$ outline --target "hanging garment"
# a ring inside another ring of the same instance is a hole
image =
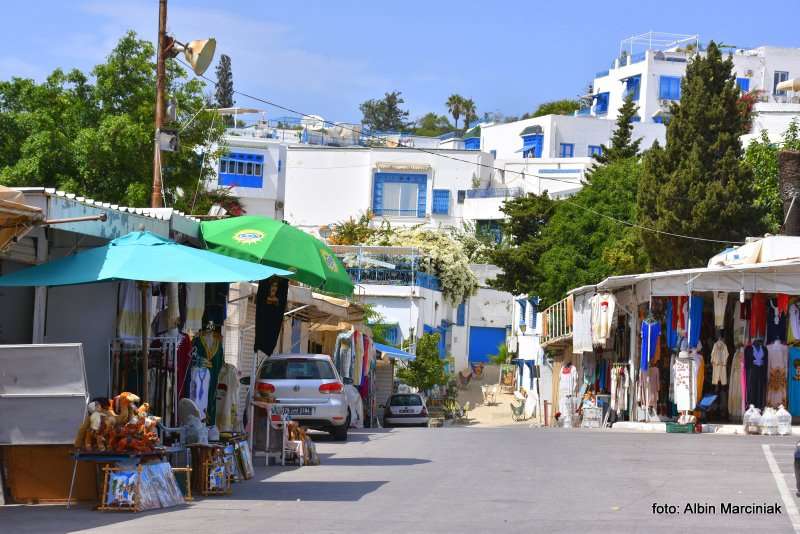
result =
[[[790,300],[789,294],[779,293],[776,298],[778,309],[780,313],[787,314]]]
[[[205,409],[207,426],[214,426],[216,418],[216,390],[218,377],[224,361],[224,354],[221,336],[215,333],[202,333],[193,339],[192,346],[193,350],[192,355],[192,366],[207,368],[209,371],[209,381],[208,390],[213,393],[206,392],[206,404]]]
[[[775,341],[778,341],[785,344],[787,341],[787,313],[782,313],[778,305],[777,299],[769,299],[767,304],[766,341],[768,345]]]
[[[688,328],[688,335],[687,333],[689,347],[693,348],[697,346],[699,342],[702,323],[703,309],[703,298],[699,296],[693,296],[689,299],[688,308],[689,313]]]
[[[657,406],[660,388],[660,371],[658,367],[653,366],[648,369],[646,376],[647,376],[647,387],[645,390],[645,405],[649,408],[655,409]]]
[[[788,373],[788,390],[789,404],[788,408],[791,414],[800,414],[800,347],[790,347],[788,351],[789,356]]]
[[[796,303],[792,303],[789,307],[788,316],[788,321],[789,325],[788,332],[788,343],[796,342],[800,342],[800,309]]]
[[[568,396],[574,396],[577,391],[577,368],[573,365],[563,367],[559,376],[559,393],[561,397]]]
[[[744,305],[737,300],[735,306],[733,317],[733,337],[735,345],[745,345],[747,334],[747,321],[742,317]]]
[[[613,330],[616,320],[616,298],[610,293],[596,294],[592,299],[592,328],[593,344],[598,346],[605,347],[609,337],[613,334]]]
[[[680,335],[685,337],[687,329],[688,323],[688,297],[684,296],[678,296],[677,300],[678,328]]]
[[[640,366],[640,371],[647,371],[650,360],[654,358],[659,343],[660,329],[660,323],[653,321],[643,321],[641,324],[641,343]]]
[[[766,402],[766,390],[768,370],[767,353],[766,347],[762,345],[750,345],[745,350],[746,385],[747,385],[746,396],[747,405],[751,404],[758,408],[763,410]]]
[[[690,354],[694,360],[694,373],[697,378],[696,383],[696,392],[694,398],[697,403],[701,398],[702,400],[704,386],[705,368],[705,364],[704,359],[701,353],[693,349]]]
[[[363,356],[364,354],[363,337],[360,331],[355,331],[353,337],[354,354],[351,375],[354,384],[360,384],[362,376]]]
[[[192,367],[190,373],[190,378],[189,399],[194,401],[201,413],[201,419],[206,418],[209,399],[209,391],[211,374],[209,369],[205,367]]]
[[[788,346],[777,341],[767,346],[768,354],[767,405],[776,408],[780,405],[786,405]]]
[[[583,363],[582,367],[583,373],[583,385],[587,386],[587,390],[595,381],[596,366],[595,355],[593,352],[588,352],[583,354]]]
[[[191,283],[185,284],[186,294],[186,320],[183,331],[194,334],[200,331],[203,327],[202,322],[203,314],[205,307],[205,283]]]
[[[288,295],[288,280],[280,277],[272,277],[259,282],[256,298],[255,336],[254,351],[260,351],[268,355],[273,354],[283,325]]]
[[[589,352],[593,350],[592,326],[592,299],[585,295],[580,295],[574,298],[573,319],[573,353],[577,354],[585,352]]]
[[[728,298],[727,292],[720,292],[722,291],[713,293],[715,327],[720,329],[724,328],[724,321]]]
[[[142,301],[141,290],[136,281],[121,281],[119,288],[119,302],[117,328],[117,336],[121,339],[125,341],[140,343],[142,334]],[[150,296],[149,291],[146,297],[148,305],[145,309],[149,309]],[[149,318],[147,322],[149,325]]]
[[[676,347],[678,335],[673,318],[673,300],[676,297],[671,297],[666,300],[665,319],[665,332],[667,348],[671,350]]]
[[[767,319],[766,315],[767,311],[766,298],[763,294],[755,293],[752,297],[750,303],[750,336],[753,340],[758,337],[764,338],[766,331],[766,327]]]
[[[675,363],[677,358],[677,354],[673,352],[670,357],[669,371],[670,373],[669,384],[668,397],[670,402],[675,402],[674,390],[675,378],[676,375],[675,370]]]
[[[726,343],[720,339],[718,339],[713,346],[711,353],[712,375],[712,385],[718,385],[716,384],[727,385],[727,360],[729,356],[729,352]]]
[[[695,363],[693,358],[689,357],[689,353],[681,352],[673,365],[674,379],[674,393],[675,403],[679,411],[686,411],[693,410],[696,404],[696,380],[693,379],[693,368]]]
[[[731,417],[741,417],[743,413],[743,393],[746,389],[743,387],[744,373],[744,349],[739,347],[734,356],[731,364],[728,395],[728,412]]]
[[[224,363],[220,371],[217,383],[215,402],[216,400],[216,423],[220,432],[233,432],[237,423],[238,417],[239,379],[236,367],[228,363]]]

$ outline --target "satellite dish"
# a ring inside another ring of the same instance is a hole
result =
[[[184,55],[187,61],[191,66],[194,72],[198,75],[202,75],[208,68],[214,56],[216,45],[216,41],[213,37],[206,40],[194,40],[189,42],[184,48]]]

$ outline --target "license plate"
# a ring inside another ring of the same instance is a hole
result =
[[[412,410],[410,409],[406,408],[404,409],[400,409],[400,413],[403,414],[407,414],[412,413]]]
[[[304,416],[308,416],[313,415],[314,407],[284,407],[282,412],[286,415]]]

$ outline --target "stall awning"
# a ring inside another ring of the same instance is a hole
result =
[[[0,186],[0,252],[16,238],[19,238],[32,228],[34,223],[43,219],[42,211],[37,207],[31,206],[24,203],[24,194],[8,187]]]
[[[391,357],[407,361],[416,359],[415,355],[401,350],[395,347],[390,346],[378,343],[374,343],[375,349]]]

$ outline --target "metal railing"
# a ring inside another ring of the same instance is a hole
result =
[[[522,187],[517,187],[513,188],[492,188],[470,189],[466,191],[466,197],[471,199],[484,198],[499,198],[518,197],[523,195],[524,191]]]
[[[351,267],[346,269],[353,281],[357,284],[391,285],[404,286],[417,286],[433,290],[440,290],[440,282],[438,278],[430,274],[414,270],[408,269],[371,268],[357,267]]]
[[[548,307],[542,313],[543,319],[541,341],[542,344],[554,343],[558,341],[566,339],[572,336],[573,330],[571,311],[568,307],[566,298]]]

